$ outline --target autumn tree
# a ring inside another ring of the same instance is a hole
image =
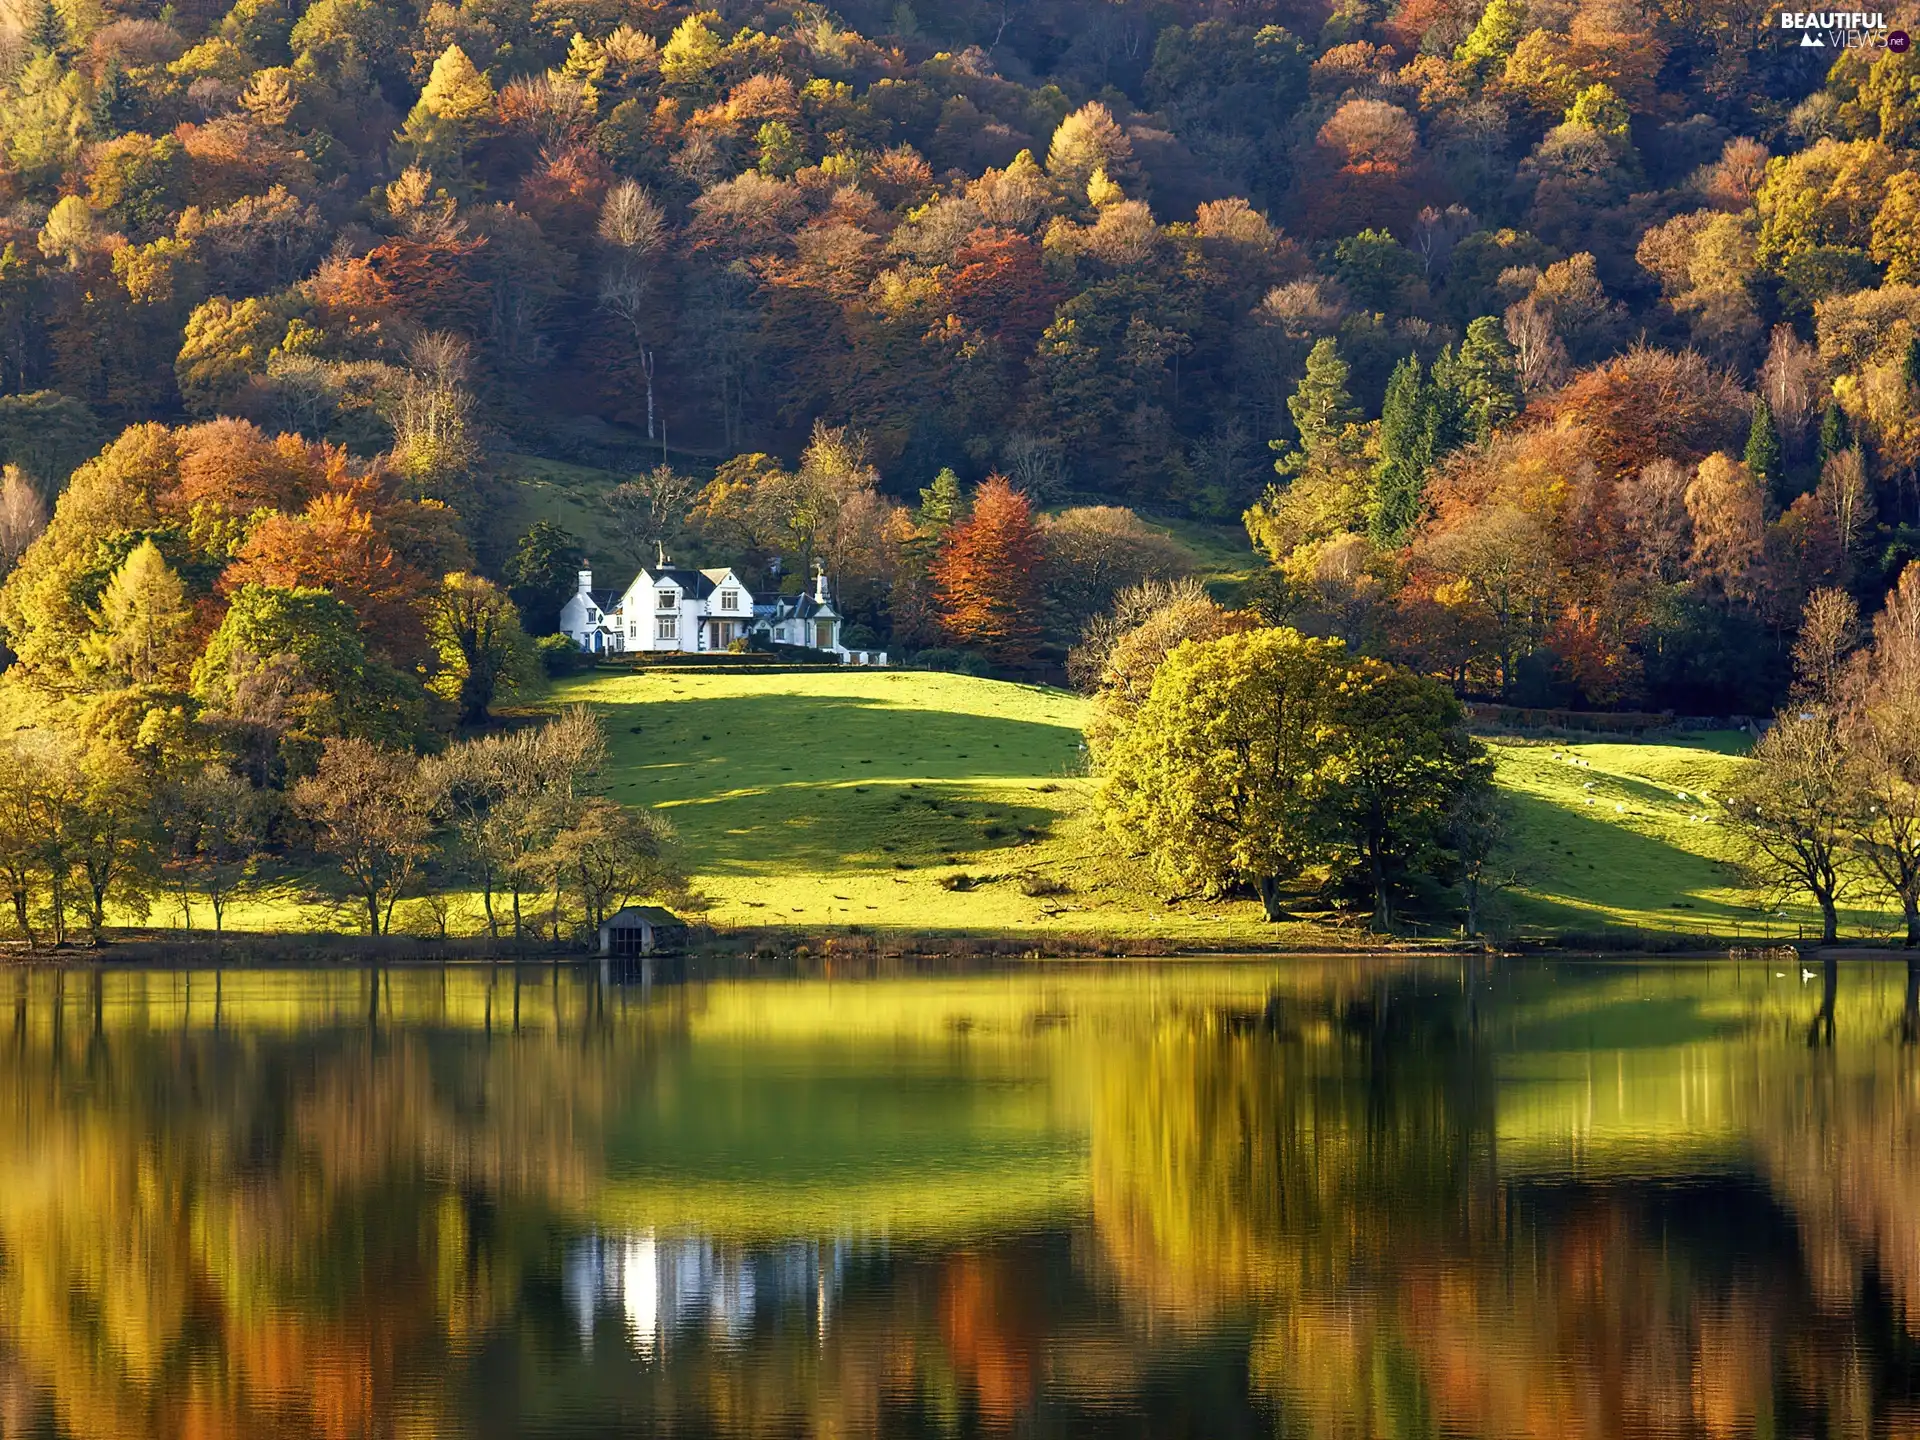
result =
[[[969,516],[946,532],[933,567],[943,629],[955,643],[979,650],[999,665],[1020,664],[1030,656],[1039,633],[1038,609],[1044,552],[1029,503],[1003,476],[990,476],[974,493]]]
[[[334,861],[370,936],[386,934],[395,904],[412,885],[429,853],[437,798],[428,789],[418,760],[410,754],[351,737],[328,739],[314,773],[297,784],[291,794],[292,812],[311,826],[314,850]]]
[[[184,585],[151,539],[142,541],[113,574],[101,596],[92,633],[83,642],[83,652],[101,674],[121,683],[144,686],[183,684],[191,661],[193,612]]]

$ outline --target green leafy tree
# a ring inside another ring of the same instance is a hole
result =
[[[1213,890],[1242,883],[1257,891],[1269,920],[1285,919],[1284,890],[1327,851],[1327,817],[1322,808],[1326,739],[1345,665],[1340,642],[1308,638],[1288,629],[1268,629],[1179,646],[1158,666],[1147,701],[1105,751],[1100,805],[1107,824],[1128,843],[1146,850],[1161,871],[1178,884]]]
[[[457,705],[463,725],[484,722],[496,698],[521,694],[534,684],[538,673],[534,652],[510,597],[485,578],[460,572],[449,574],[427,601],[428,634],[440,665],[428,688]]]
[[[1468,787],[1491,779],[1491,764],[1465,730],[1463,709],[1446,685],[1377,660],[1361,659],[1351,663],[1334,699],[1326,765],[1324,804],[1344,845],[1351,851],[1373,897],[1375,927],[1393,929],[1395,898],[1412,874],[1431,870],[1445,840],[1450,812]]]

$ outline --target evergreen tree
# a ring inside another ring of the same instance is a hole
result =
[[[1909,341],[1904,360],[1903,375],[1910,390],[1920,390],[1920,336]]]
[[[1435,423],[1439,417],[1433,390],[1424,380],[1418,358],[1409,355],[1395,367],[1386,390],[1379,431],[1380,460],[1375,468],[1373,491],[1369,508],[1369,535],[1378,546],[1393,548],[1403,544],[1417,517],[1426,474],[1434,459]]]
[[[1484,315],[1471,322],[1454,363],[1455,389],[1469,439],[1483,444],[1499,426],[1518,411],[1520,394],[1513,355],[1498,317]]]
[[[1310,458],[1338,443],[1348,426],[1358,422],[1361,413],[1353,406],[1349,387],[1350,369],[1331,337],[1318,340],[1307,357],[1303,379],[1287,403],[1299,437],[1301,451]]]
[[[931,485],[920,490],[920,503],[917,514],[918,530],[932,537],[942,534],[962,516],[964,508],[959,478],[950,467],[943,467],[935,477]]]
[[[1743,459],[1754,480],[1764,491],[1784,500],[1779,493],[1784,482],[1784,463],[1782,446],[1769,403],[1762,394],[1755,401]]]
[[[1829,458],[1850,448],[1851,444],[1847,419],[1838,402],[1830,399],[1823,410],[1818,443],[1818,461],[1822,470]]]

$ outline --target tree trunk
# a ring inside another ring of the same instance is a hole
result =
[[[1837,942],[1837,909],[1834,897],[1831,892],[1815,892],[1822,914],[1822,943],[1831,945]]]
[[[37,940],[30,921],[29,892],[23,889],[14,888],[10,893],[18,927],[30,950],[37,948]]]
[[[1266,919],[1271,923],[1277,923],[1288,918],[1280,903],[1280,894],[1279,883],[1275,877],[1263,876],[1257,882],[1258,891],[1265,913]]]
[[[1906,938],[1905,943],[1908,948],[1920,947],[1920,891],[1910,891],[1902,896],[1906,927]]]
[[[370,886],[364,893],[370,937],[381,935],[379,897],[376,889]]]

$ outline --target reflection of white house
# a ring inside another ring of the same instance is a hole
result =
[[[570,1245],[562,1270],[562,1295],[578,1326],[583,1348],[590,1350],[600,1317],[618,1317],[633,1348],[646,1360],[661,1356],[678,1332],[703,1331],[712,1336],[736,1342],[760,1321],[786,1311],[808,1316],[823,1336],[855,1250],[847,1240],[789,1241],[748,1251],[723,1248],[705,1236],[659,1237],[649,1230],[626,1234],[593,1234]]]
[[[760,601],[743,585],[731,568],[697,569],[660,565],[641,570],[622,595],[593,591],[591,570],[580,570],[578,589],[562,608],[559,628],[583,650],[595,654],[646,653],[714,653],[756,635],[777,643],[824,651],[843,663],[885,664],[885,652],[851,652],[840,642],[841,616],[833,605],[825,572],[817,573],[812,593]]]

